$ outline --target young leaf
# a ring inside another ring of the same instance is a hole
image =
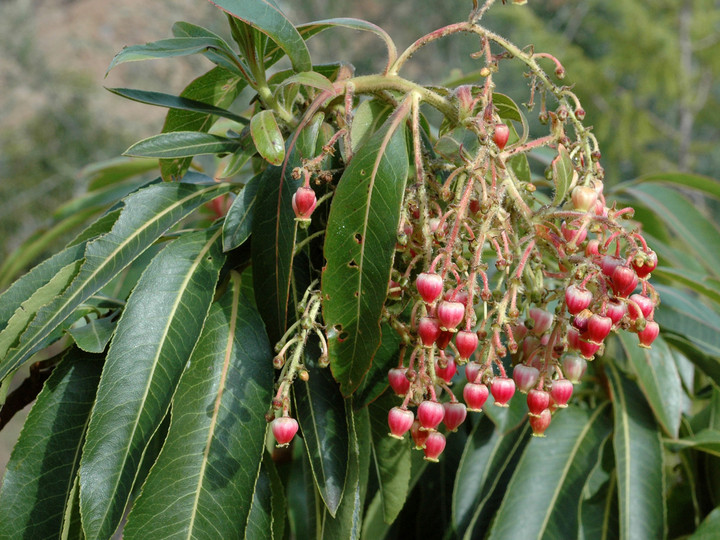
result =
[[[146,269],[128,300],[109,351],[88,431],[81,468],[81,505],[84,529],[89,538],[102,538],[111,536],[122,517],[145,448],[166,414],[173,392],[203,326],[214,292],[216,281],[225,258],[220,249],[220,229],[185,234],[171,243],[157,255]]]
[[[280,10],[274,2],[267,0],[209,0],[215,5],[224,11],[254,27],[270,37],[287,55],[296,71],[303,72],[312,70],[311,58],[305,42],[294,26]]]
[[[324,252],[327,262],[322,276],[323,313],[328,329],[328,343],[332,371],[344,395],[350,395],[357,389],[369,368],[380,341],[380,315],[387,291],[393,259],[401,205],[409,166],[403,121],[409,109],[403,104],[368,141],[359,149],[341,177],[333,199],[328,221]]]
[[[316,485],[320,495],[331,516],[335,515],[343,497],[343,489],[346,481],[349,460],[348,433],[344,401],[336,383],[327,369],[314,368],[310,370],[309,382],[293,385],[297,415]],[[319,356],[317,346],[310,343],[310,351],[306,350],[306,364],[314,366],[315,362],[307,353],[312,352],[315,357]]]
[[[245,185],[243,189],[236,197],[226,215],[223,225],[223,251],[227,252],[238,247],[245,242],[251,234],[255,211],[256,203],[256,195],[260,185],[261,175],[254,177]]]
[[[63,294],[41,309],[24,334],[20,343],[0,361],[0,380],[46,344],[48,336],[79,306],[102,287],[150,246],[164,232],[199,206],[228,191],[229,184],[216,184],[211,186],[174,183],[167,183],[152,186],[136,192],[124,200],[125,207],[110,232],[88,243],[85,250],[85,261],[76,278]]]
[[[663,455],[661,439],[654,420],[652,412],[635,387],[612,363],[606,363],[613,404],[615,429],[613,439],[613,443],[617,467],[620,516],[620,538],[661,538],[665,536],[665,517]]]
[[[158,134],[139,141],[127,149],[123,154],[129,156],[163,158],[163,159],[188,157],[205,154],[230,153],[238,149],[240,145],[238,141],[206,133],[198,132],[174,131],[174,132]]]
[[[78,468],[81,448],[102,367],[102,358],[73,349],[68,352],[49,378],[31,410],[9,461],[0,493],[0,535],[4,538],[59,538],[63,527],[63,519],[66,509],[72,502],[71,495]]]
[[[552,205],[560,204],[561,201],[564,200],[573,181],[573,176],[577,174],[574,169],[572,161],[565,147],[559,146],[558,151],[558,156],[552,161],[551,166],[555,191]]]
[[[180,97],[202,102],[221,108],[228,108],[248,83],[233,72],[217,67],[194,80],[181,92]],[[208,132],[216,115],[178,109],[172,109],[168,111],[162,132],[187,131]],[[189,168],[192,158],[164,159],[160,161],[161,174],[165,181],[181,178]]]
[[[124,533],[126,539],[168,538],[173,537],[196,538],[243,538],[253,500],[253,494],[262,461],[267,423],[264,416],[272,397],[273,380],[272,353],[259,314],[245,303],[241,295],[239,275],[233,273],[230,286],[219,302],[213,304],[197,345],[183,374],[174,397],[172,418],[166,442],[144,485],[143,489],[130,514]]]
[[[581,493],[588,475],[596,463],[599,450],[610,431],[610,422],[607,414],[608,406],[607,402],[591,412],[572,407],[558,412],[547,431],[547,438],[534,438],[528,445],[514,473],[501,506],[495,518],[490,534],[489,539],[548,538],[574,538],[577,533],[577,510]],[[522,509],[522,519],[518,519],[518,509]]]
[[[393,523],[405,504],[408,495],[411,472],[411,448],[407,440],[400,441],[388,435],[388,411],[398,403],[399,399],[391,392],[386,392],[383,396],[368,406],[372,435],[372,450],[373,464],[378,477],[379,489],[383,504],[383,514],[385,523]]]
[[[279,128],[273,112],[269,110],[264,110],[253,116],[250,122],[250,131],[258,153],[267,161],[273,165],[279,165],[283,162],[285,155],[285,149],[282,134]]]

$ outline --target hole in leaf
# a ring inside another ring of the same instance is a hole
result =
[[[349,336],[349,333],[346,331],[342,331],[338,336],[338,341],[341,342],[345,341]]]
[[[351,268],[358,268],[358,266],[357,262],[353,259],[348,263],[348,267]]]
[[[356,233],[354,236],[355,241],[359,244],[362,244],[363,238],[361,234],[360,233]]]
[[[355,291],[354,294],[354,295],[357,299],[360,295],[359,291]]]

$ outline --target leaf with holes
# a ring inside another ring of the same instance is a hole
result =
[[[404,120],[409,108],[405,103],[384,124],[356,153],[340,180],[332,204],[328,221],[324,252],[327,262],[322,275],[323,314],[328,328],[328,342],[332,372],[345,395],[352,394],[358,387],[369,368],[380,341],[381,334],[379,321],[387,290],[394,254],[401,205],[409,166],[404,125]]]
[[[166,442],[143,487],[142,493],[131,511],[124,533],[124,539],[136,539],[182,537],[187,538],[243,538],[253,500],[253,490],[257,480],[263,455],[267,423],[264,416],[272,396],[273,377],[270,345],[257,312],[244,301],[240,292],[240,276],[233,273],[231,283],[223,297],[211,306],[210,313],[173,399],[173,414]]]

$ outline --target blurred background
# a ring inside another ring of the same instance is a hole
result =
[[[88,164],[120,155],[131,143],[161,131],[165,110],[127,101],[106,91],[103,86],[137,88],[178,94],[189,80],[210,68],[206,60],[194,57],[122,65],[104,78],[109,61],[124,46],[170,37],[173,22],[189,21],[226,35],[226,24],[219,12],[206,0],[61,0],[0,0],[0,223],[0,266],[14,249],[53,221],[53,213],[62,203],[84,192],[87,179],[80,171]],[[574,85],[602,147],[607,185],[647,174],[671,171],[691,172],[718,177],[720,159],[720,0],[530,0],[528,6],[495,5],[482,22],[521,46],[534,45],[536,51],[549,51],[562,61],[568,73],[564,83]],[[471,0],[412,0],[345,2],[334,0],[278,0],[278,4],[296,23],[341,16],[364,18],[386,29],[401,50],[418,37],[440,26],[465,19],[471,7]],[[443,84],[471,75],[480,66],[471,58],[478,41],[470,36],[437,41],[408,63],[403,75],[423,83]],[[332,29],[309,42],[314,61],[344,60],[353,63],[357,73],[369,73],[383,68],[384,48],[374,36]],[[497,84],[518,101],[526,100],[527,88],[521,73],[504,70]],[[0,435],[0,475],[23,420],[19,414]],[[37,260],[47,254],[38,249]]]

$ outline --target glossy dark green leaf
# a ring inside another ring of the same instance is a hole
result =
[[[519,425],[523,424],[526,420],[528,410],[526,400],[524,399],[512,399],[507,407],[500,407],[495,405],[493,396],[490,394],[486,403],[483,407],[483,412],[495,425],[501,434],[506,434],[516,429]]]
[[[343,497],[343,490],[348,472],[349,454],[348,429],[344,399],[328,370],[315,367],[315,360],[307,355],[319,356],[317,345],[311,342],[306,353],[306,363],[311,366],[309,379],[307,383],[299,381],[293,386],[298,420],[318,491],[331,516],[335,515]]]
[[[228,108],[246,85],[246,81],[236,74],[222,68],[218,67],[193,80],[181,93],[180,97],[202,102],[221,108]],[[178,109],[170,109],[167,114],[163,128],[163,133],[178,131],[189,131],[208,132],[216,115]],[[180,178],[185,174],[193,158],[186,158],[164,159],[159,162],[163,179],[167,181]]]
[[[356,153],[340,180],[334,196],[328,221],[324,252],[327,262],[322,275],[323,315],[328,328],[328,340],[331,368],[345,395],[353,393],[362,382],[380,342],[380,315],[385,298],[392,265],[401,205],[409,166],[403,121],[408,108],[403,107],[394,113],[385,123]]]
[[[93,353],[102,353],[112,337],[116,326],[117,321],[110,317],[103,317],[105,318],[95,319],[82,326],[71,328],[68,332],[79,348],[86,352]]]
[[[608,439],[604,445],[599,459],[589,476],[583,490],[579,512],[579,540],[593,540],[597,539],[608,540],[619,538],[617,481],[612,444],[612,440]]]
[[[137,192],[124,199],[124,209],[111,231],[87,244],[85,251],[85,261],[78,275],[63,294],[41,309],[23,334],[21,342],[0,361],[0,379],[16,368],[34,353],[46,345],[48,336],[85,301],[100,289],[151,245],[168,229],[199,206],[228,191],[229,184],[217,184],[210,186],[171,183],[154,185]]]
[[[684,438],[677,440],[670,440],[666,441],[666,445],[673,450],[677,451],[690,448],[708,453],[716,456],[720,456],[720,430],[714,429],[705,429],[689,437]]]
[[[142,140],[134,144],[124,152],[124,155],[143,157],[164,158],[162,159],[189,157],[197,155],[207,154],[230,153],[239,148],[239,141],[206,133],[198,132],[174,131],[174,132],[158,134]]]
[[[377,400],[368,406],[372,436],[372,453],[373,461],[372,465],[378,477],[379,489],[382,499],[384,522],[393,523],[405,504],[408,495],[411,472],[411,445],[408,441],[408,436],[403,441],[389,436],[388,419],[388,411],[393,407],[399,405],[400,399],[389,390]]]
[[[374,357],[370,368],[361,385],[354,396],[354,401],[358,407],[364,407],[379,397],[389,387],[388,375],[388,371],[397,365],[399,357],[399,350],[401,339],[398,333],[387,323],[383,323],[381,326],[382,337],[380,346]]]
[[[392,106],[384,101],[377,99],[370,99],[362,102],[355,110],[350,132],[352,150],[354,151],[367,142],[371,135],[377,131],[387,119],[392,112]]]
[[[116,54],[106,72],[108,72],[121,63],[144,60],[184,56],[212,51],[227,59],[223,66],[227,68],[232,66],[234,62],[239,62],[239,59],[223,40],[212,36],[200,36],[196,37],[180,37],[170,38],[142,45],[137,45],[126,47]]]
[[[615,427],[613,441],[618,480],[618,490],[621,538],[663,538],[665,533],[664,468],[664,463],[661,438],[651,410],[644,400],[636,385],[630,381],[612,364],[606,363],[613,405]]]
[[[256,199],[255,216],[253,220],[252,238],[253,281],[258,308],[266,324],[271,341],[276,343],[284,333],[293,314],[288,311],[291,292],[293,254],[295,243],[296,227],[295,216],[292,206],[292,196],[303,181],[294,179],[291,174],[293,169],[301,165],[302,160],[314,157],[316,143],[323,118],[320,114],[302,130],[295,141],[292,136],[288,142],[288,155],[285,163],[279,167],[269,166],[261,177]],[[294,147],[290,151],[290,145],[294,143]]]
[[[238,247],[245,242],[251,233],[255,213],[256,203],[256,195],[260,184],[261,176],[259,175],[250,180],[236,197],[226,215],[223,225],[223,250],[227,252]]]
[[[552,174],[555,190],[552,205],[559,205],[565,198],[568,192],[575,173],[572,161],[566,149],[562,146],[558,148],[558,154],[551,164]]]
[[[229,14],[256,28],[270,37],[287,55],[296,71],[301,72],[312,70],[312,64],[309,52],[303,38],[274,2],[266,0],[209,0],[215,5]]]
[[[230,119],[242,124],[247,124],[248,120],[225,109],[196,100],[164,93],[124,88],[106,88],[111,92],[134,101],[157,106],[194,112],[206,115],[214,115]]]
[[[703,521],[694,533],[690,536],[688,540],[716,540],[718,532],[720,528],[720,508],[715,508]]]
[[[533,438],[528,445],[507,488],[507,492],[493,523],[489,538],[494,539],[543,538],[574,538],[577,533],[579,500],[588,475],[595,464],[602,443],[609,434],[611,425],[608,415],[608,404],[604,403],[591,412],[574,407],[559,411],[554,415],[546,438]],[[522,511],[522,519],[518,519],[518,509]]]
[[[253,493],[253,499],[246,530],[245,540],[282,540],[284,536],[284,528],[287,510],[283,486],[275,466],[269,455],[265,452],[259,474]]]
[[[660,338],[654,342],[651,349],[645,349],[638,347],[637,337],[620,331],[618,336],[629,365],[637,377],[637,382],[654,413],[656,418],[667,434],[672,437],[677,437],[678,435],[683,406],[683,397],[682,382],[678,373],[677,367],[667,344]]]
[[[130,514],[123,538],[135,539],[182,537],[187,538],[239,538],[243,536],[251,509],[254,489],[262,460],[267,423],[264,417],[271,398],[273,383],[272,354],[262,323],[256,311],[245,303],[240,292],[239,276],[234,274],[231,285],[221,299],[213,304],[199,340],[173,398],[172,418],[166,442]]]
[[[455,483],[452,495],[452,517],[454,529],[461,538],[471,537],[483,513],[492,515],[499,504],[500,500],[492,501],[497,490],[502,494],[518,460],[529,440],[529,429],[526,427],[513,429],[504,435],[487,416],[483,416],[474,427],[467,440],[455,479]]]
[[[10,458],[0,493],[0,537],[9,539],[16,538],[59,538],[63,527],[63,520],[66,509],[72,502],[70,498],[80,459],[80,453],[102,366],[102,358],[75,350],[70,350],[53,372],[39,395],[28,416],[19,439]]]
[[[279,165],[283,162],[285,155],[285,148],[283,138],[273,112],[269,110],[265,110],[253,115],[250,124],[250,131],[258,153],[267,161],[273,165]]]
[[[128,299],[109,350],[89,428],[81,468],[81,506],[85,531],[89,538],[103,538],[112,534],[119,523],[131,492],[143,453],[153,434],[164,418],[180,376],[201,332],[214,292],[220,269],[225,260],[220,247],[220,229],[185,234],[171,243],[156,256],[145,271]]]

